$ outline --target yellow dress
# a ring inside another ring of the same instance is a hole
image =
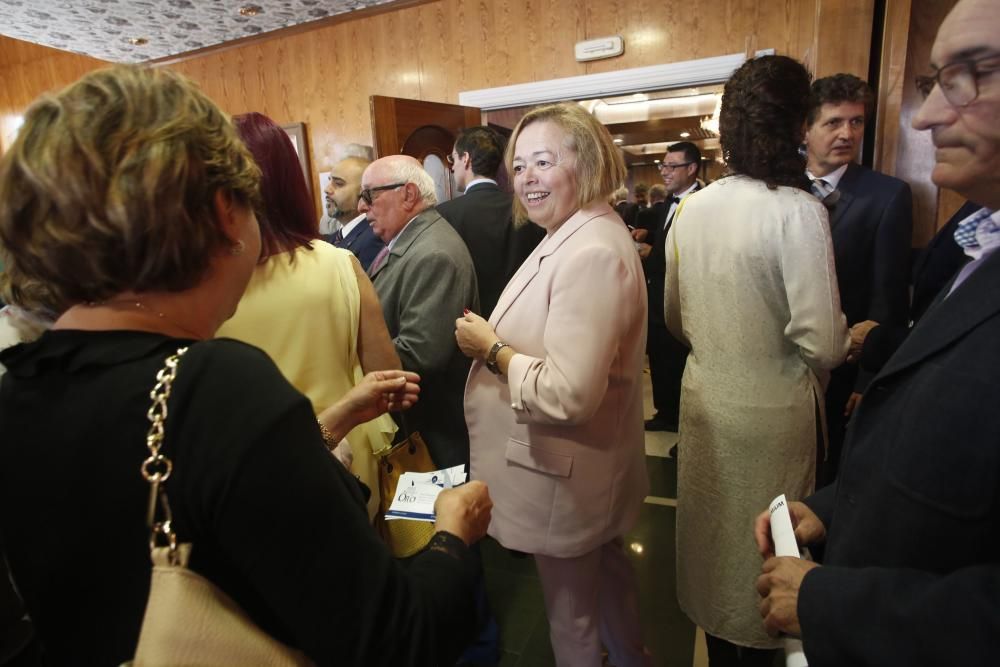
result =
[[[349,251],[315,240],[310,249],[300,248],[293,251],[294,262],[288,252],[273,256],[256,269],[234,316],[219,329],[217,336],[240,340],[260,348],[269,355],[292,385],[309,398],[317,414],[338,400],[363,377],[357,349],[360,314],[360,294]],[[355,428],[347,436],[354,457],[353,472],[373,491],[368,506],[369,516],[373,517],[379,503],[377,463],[372,454],[390,444],[397,427],[387,414]]]

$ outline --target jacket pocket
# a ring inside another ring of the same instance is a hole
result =
[[[509,439],[506,448],[506,460],[510,463],[543,473],[563,477],[570,477],[574,457],[545,450],[514,439]]]

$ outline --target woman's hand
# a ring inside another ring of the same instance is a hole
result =
[[[319,415],[319,419],[330,431],[337,442],[357,425],[371,420],[386,412],[408,409],[418,400],[420,377],[415,373],[398,370],[384,370],[369,373],[339,401]]]
[[[440,531],[446,531],[462,539],[466,545],[471,545],[485,535],[490,522],[493,503],[489,495],[487,485],[480,481],[471,481],[458,487],[441,491],[435,502],[435,511],[436,517],[435,528]]]
[[[456,329],[455,334],[457,343],[461,350],[466,356],[474,359],[485,360],[491,348],[498,339],[492,327],[486,319],[468,311],[463,317],[456,320]]]

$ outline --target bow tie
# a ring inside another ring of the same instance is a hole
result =
[[[680,202],[680,198],[676,196],[670,196],[665,200],[668,206],[672,204],[679,204]]]

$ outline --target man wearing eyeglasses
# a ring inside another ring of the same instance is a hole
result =
[[[420,401],[405,414],[409,430],[419,430],[424,438],[435,464],[440,468],[469,463],[469,448],[463,402],[464,386],[470,363],[457,346],[454,335],[454,321],[465,309],[478,310],[477,280],[471,257],[462,239],[434,208],[436,197],[433,179],[413,157],[396,155],[375,160],[363,173],[359,207],[374,232],[386,245],[370,266],[369,272],[380,301],[387,326],[404,369],[421,375]]]
[[[358,259],[363,269],[367,271],[374,258],[385,245],[373,232],[365,219],[365,215],[358,213],[362,173],[371,162],[359,157],[348,157],[336,164],[331,170],[329,184],[324,192],[329,215],[340,223],[340,227],[334,233],[323,237],[333,245],[350,250]]]
[[[841,665],[997,665],[1000,659],[1000,415],[994,404],[1000,389],[1000,209],[1000,17],[995,0],[960,0],[941,26],[931,54],[933,75],[919,82],[927,97],[913,121],[914,128],[929,131],[937,152],[932,180],[986,206],[959,223],[955,236],[970,260],[947,285],[896,353],[872,381],[849,433],[837,482],[801,502],[790,503],[800,546],[826,541],[824,565],[793,558],[768,558],[757,584],[766,629],[801,636],[810,667]],[[766,511],[757,520],[755,531],[759,547],[766,556],[772,552]]]
[[[654,416],[644,424],[647,431],[677,431],[678,425],[681,381],[688,352],[687,348],[673,337],[666,328],[664,313],[665,239],[680,201],[700,188],[697,176],[700,168],[701,156],[699,149],[692,142],[681,142],[670,145],[659,167],[667,195],[661,219],[651,227],[644,243],[639,243],[638,250],[646,273],[648,304],[648,318],[647,349],[653,393]]]
[[[494,130],[485,126],[462,129],[449,157],[457,188],[465,194],[437,205],[437,211],[454,227],[468,247],[476,269],[480,297],[481,315],[488,318],[510,278],[545,235],[544,229],[530,223],[515,229],[512,219],[512,195],[501,188],[497,181],[505,146],[503,138]]]
[[[872,105],[872,94],[866,83],[853,75],[837,74],[813,82],[805,139],[807,155],[807,175],[813,183],[813,193],[828,205],[841,306],[850,327],[865,321],[904,326],[908,319],[909,260],[912,230],[912,196],[909,186],[903,181],[874,171],[856,163],[860,151],[866,119]],[[818,456],[817,486],[826,485],[835,477],[848,420],[871,376],[858,372],[857,363],[846,363],[831,373],[825,401],[828,441],[826,456]]]

